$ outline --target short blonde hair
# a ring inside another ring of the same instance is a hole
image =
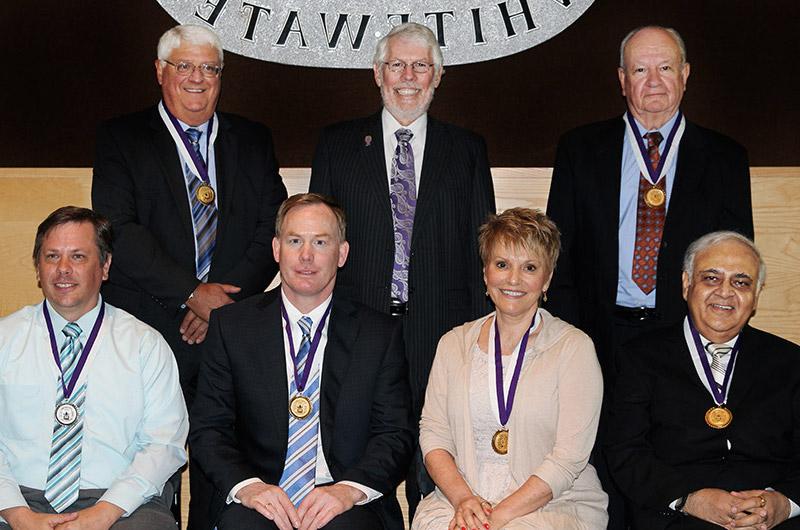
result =
[[[275,233],[277,237],[280,237],[282,225],[285,218],[292,209],[299,207],[321,204],[329,208],[335,217],[337,226],[337,234],[340,243],[346,242],[346,219],[344,211],[338,203],[332,198],[323,194],[313,193],[303,193],[293,195],[286,199],[279,208],[276,219]]]
[[[499,214],[490,216],[485,224],[480,227],[478,240],[481,259],[485,267],[495,245],[501,244],[511,248],[521,248],[543,259],[550,272],[554,271],[560,250],[560,232],[555,223],[538,209],[520,208],[511,208]]]

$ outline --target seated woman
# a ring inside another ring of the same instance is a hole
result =
[[[595,439],[602,398],[602,376],[590,337],[539,307],[540,298],[545,297],[560,248],[560,236],[555,224],[539,211],[516,207],[494,217],[481,227],[479,241],[487,291],[497,312],[451,330],[440,340],[429,380],[420,427],[420,443],[427,469],[438,487],[420,503],[412,524],[412,530],[533,529],[605,529],[607,498],[592,466],[587,463]]]

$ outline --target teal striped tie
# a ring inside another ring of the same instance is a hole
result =
[[[56,421],[53,432],[45,496],[55,511],[59,513],[67,508],[77,500],[79,491],[83,418],[83,408],[86,387],[85,383],[71,394],[69,401],[78,408],[78,419],[72,425],[63,425]],[[64,402],[64,386],[71,380],[83,347],[78,339],[82,329],[75,323],[68,323],[62,331],[67,338],[62,346],[59,354],[62,372],[63,384],[59,382],[56,404]]]
[[[298,419],[289,413],[289,434],[286,459],[284,469],[279,484],[294,505],[298,506],[303,499],[313,488],[315,484],[317,444],[319,425],[319,370],[310,376],[303,393],[312,403],[312,411],[305,419]],[[298,322],[303,334],[297,357],[297,372],[302,373],[310,350],[312,319],[304,316]],[[290,398],[297,393],[296,383],[293,378],[290,388]]]
[[[186,171],[187,184],[191,197],[191,210],[194,226],[197,251],[196,266],[197,278],[203,281],[207,280],[215,247],[218,211],[214,203],[204,204],[197,198],[197,191],[204,182],[189,170],[187,164]],[[200,159],[203,159],[199,142],[202,132],[194,128],[190,128],[185,131],[194,150]]]

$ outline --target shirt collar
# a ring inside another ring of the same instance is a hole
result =
[[[385,132],[393,136],[398,129],[403,128],[411,130],[415,138],[419,138],[422,132],[427,130],[427,113],[424,113],[413,122],[407,126],[400,124],[390,112],[384,107],[381,117],[382,117],[382,125]]]
[[[676,121],[679,114],[678,109],[672,116],[672,117],[659,128],[651,130],[647,130],[642,123],[640,123],[634,116],[634,120],[637,126],[638,130],[644,139],[644,134],[651,132],[657,131],[661,133],[662,138],[666,139],[669,135]]]
[[[303,313],[290,302],[281,288],[281,297],[288,317],[292,326],[296,326],[299,319],[303,316],[308,316],[313,321],[313,326],[317,325],[325,312],[332,299],[332,294],[319,305],[307,313]]]
[[[76,321],[75,321],[82,330],[81,335],[88,334],[94,325],[102,304],[102,295],[98,294],[98,301],[95,306]],[[46,298],[44,302],[47,306],[53,327],[53,330],[56,335],[57,341],[60,342],[65,338],[61,332],[68,322],[69,322],[57,312]]]

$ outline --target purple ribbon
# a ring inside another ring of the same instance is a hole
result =
[[[647,149],[642,139],[642,135],[629,109],[627,112],[628,122],[633,132],[638,146],[643,156],[643,160],[647,161],[645,165],[648,171],[650,179],[653,184],[657,183],[660,177],[674,138],[676,134],[682,119],[682,112],[679,111],[677,117],[667,138],[663,153],[660,157],[659,162],[655,170],[649,162],[649,157]]]
[[[737,339],[730,353],[730,359],[728,363],[722,385],[718,385],[715,380],[701,341],[699,333],[693,323],[691,316],[687,316],[688,322],[692,336],[694,340],[699,358],[714,398],[717,405],[722,405],[726,403],[730,381],[734,365],[740,344],[740,335]]]
[[[503,390],[503,374],[501,344],[500,336],[496,315],[494,324],[495,332],[494,344],[495,348],[495,367],[497,398],[500,423],[504,428],[508,421],[513,405],[516,389],[520,375],[530,332],[535,322],[538,311],[534,315],[529,327],[520,342],[519,353],[511,380],[507,402]]]
[[[204,183],[208,184],[210,180],[206,163],[198,153],[196,152],[189,139],[176,117],[170,112],[166,105],[162,106],[187,150],[189,155],[192,159],[200,175],[199,176]],[[212,130],[213,132],[213,114],[209,121],[207,132],[206,159],[208,159],[208,151]]]
[[[90,351],[98,335],[104,316],[105,303],[102,302],[100,310],[82,352],[72,376],[69,382],[65,382],[63,376],[63,370],[61,365],[59,352],[51,319],[47,307],[47,303],[42,304],[44,317],[49,335],[52,354],[61,374],[61,381],[65,400],[68,400],[74,389],[87,359]]]
[[[288,339],[290,354],[292,361],[295,380],[295,385],[298,391],[302,393],[308,380],[316,351],[318,347],[325,324],[327,318],[331,310],[332,303],[329,303],[318,325],[310,346],[309,352],[306,358],[304,369],[302,375],[298,372],[296,356],[291,331],[291,325],[282,298],[281,300],[281,313],[285,323],[285,328]]]

